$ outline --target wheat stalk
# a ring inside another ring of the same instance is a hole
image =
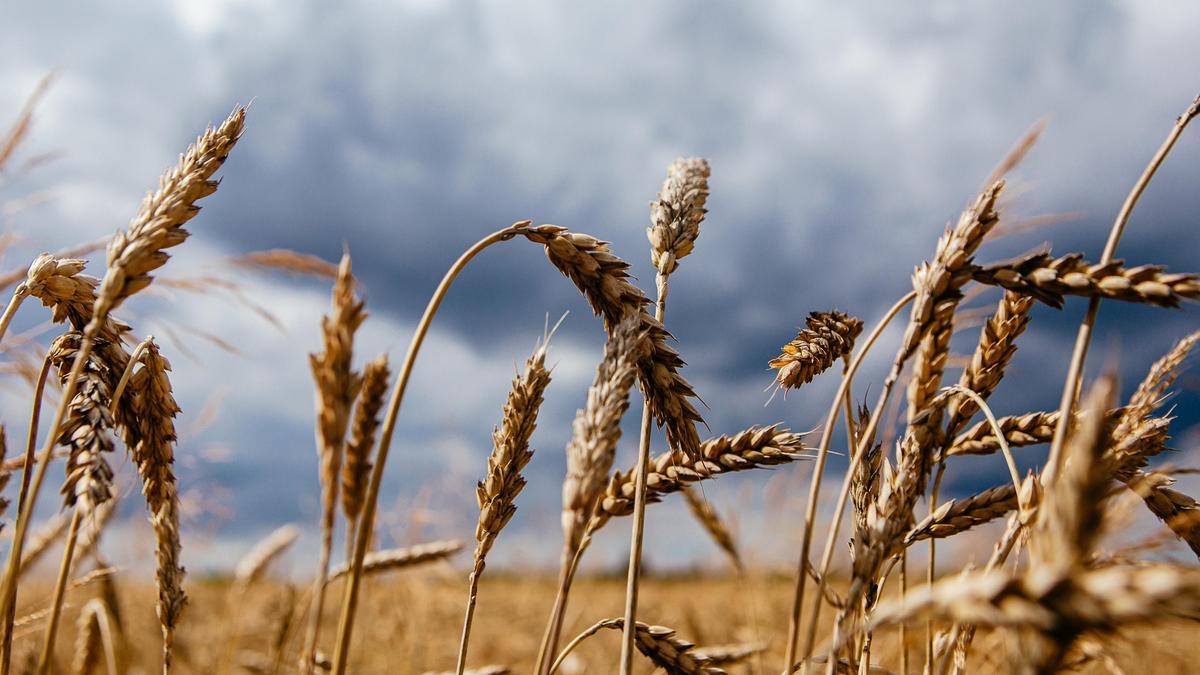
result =
[[[1083,370],[1094,324],[1098,313],[1100,297],[1091,297],[1084,319],[1080,325],[1059,404],[1060,419],[1052,440],[1046,470],[1043,474],[1043,483],[1047,485],[1053,482],[1059,468],[1068,430],[1065,422],[1071,419],[1080,387]],[[1099,263],[1102,267],[1113,261],[1119,242],[1129,218],[1141,195],[1189,123],[1200,111],[1200,96],[1197,96],[1176,120],[1166,138],[1130,191],[1114,221],[1100,259]],[[1162,289],[1154,289],[1157,294]]]
[[[670,274],[677,268],[678,260],[690,253],[706,212],[704,208],[708,193],[709,166],[705,160],[678,160],[669,167],[667,179],[657,201],[651,203],[651,223],[647,235],[651,248],[651,258],[658,271],[656,278],[657,295],[654,318],[661,328],[664,321]],[[652,378],[643,376],[644,405],[639,441],[635,499],[627,577],[620,669],[621,675],[630,675],[634,648],[636,615],[645,524],[646,488],[646,474],[650,458],[651,416],[658,415],[660,426],[664,423],[661,405],[653,400],[648,382]],[[668,415],[675,425],[685,427],[686,437],[679,438],[679,434],[670,421],[666,422],[668,443],[674,445],[678,442],[685,452],[693,452],[697,440],[691,414],[686,405],[681,406],[677,405]],[[686,404],[688,395],[693,395],[688,384],[680,376],[671,377],[669,372],[656,371],[651,374],[665,381],[659,385],[673,387],[681,401]],[[644,312],[633,306],[631,311],[644,317]],[[656,347],[659,341],[655,336],[651,341]]]
[[[478,591],[478,581],[484,570],[486,557],[501,531],[516,513],[515,500],[526,484],[522,471],[534,454],[529,445],[530,438],[537,425],[537,415],[543,399],[543,394],[550,381],[550,373],[545,366],[546,349],[550,335],[539,343],[525,365],[525,370],[513,380],[503,411],[501,426],[493,430],[493,449],[488,461],[488,472],[485,480],[477,484],[477,499],[480,512],[475,534],[476,545],[469,585],[468,598],[457,662],[457,671],[461,674],[464,669]]]
[[[322,488],[321,519],[322,542],[317,575],[313,583],[314,600],[312,604],[305,647],[304,672],[309,672],[318,646],[328,572],[332,550],[338,499],[337,495],[346,434],[354,402],[362,383],[361,376],[352,369],[354,335],[365,319],[364,302],[355,295],[356,281],[352,273],[350,256],[348,252],[342,255],[332,293],[332,313],[322,319],[323,352],[310,355],[310,365],[316,388],[316,440],[319,462],[319,477]]]

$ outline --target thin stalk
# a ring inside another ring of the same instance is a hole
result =
[[[606,620],[593,625],[577,636],[568,643],[557,657],[548,672],[551,675],[558,669],[569,654],[584,640],[600,631],[609,622]]]
[[[478,585],[478,580],[481,575],[482,569],[478,563],[469,578],[469,585],[468,598],[456,664],[456,675],[463,675],[465,667],[470,634],[473,623],[474,613],[477,601]]]
[[[79,524],[82,518],[82,510],[77,506],[73,513],[53,597],[50,614],[46,626],[42,648],[36,675],[44,675],[49,672],[66,588],[74,555],[78,534]]]
[[[322,543],[318,567],[318,573],[313,582],[313,594],[314,600],[310,609],[309,623],[303,651],[303,660],[302,673],[313,673],[320,632],[320,627],[325,605],[325,594],[332,551],[333,539],[333,513],[327,513],[322,516]]]
[[[796,660],[800,621],[803,604],[809,556],[822,476],[839,410],[843,400],[849,393],[851,381],[866,354],[886,327],[899,311],[916,297],[916,291],[911,291],[891,307],[871,333],[849,366],[835,395],[825,422],[810,485],[801,553],[799,558],[795,591],[791,611],[784,674],[789,673]],[[835,516],[840,524],[840,513],[848,496],[849,482],[861,461],[866,441],[871,438],[877,427],[881,405],[877,405],[867,429],[857,434],[860,440],[847,471]],[[815,605],[813,623],[809,630],[804,653],[805,669],[815,636],[815,622],[822,603],[818,601]],[[898,376],[897,371],[889,379],[881,395],[880,404],[886,403],[886,397]],[[817,598],[822,596],[828,564],[826,560],[818,582]],[[827,545],[828,558],[832,556],[832,542]]]
[[[34,397],[30,419],[29,428],[17,508],[18,514],[23,510],[27,502],[32,473],[31,469],[34,461],[38,426],[46,382],[51,363],[49,352],[43,361],[34,392]],[[2,608],[4,617],[2,655],[0,655],[0,675],[8,675],[9,671],[14,624],[16,599],[14,590],[14,596],[11,602]],[[17,547],[18,543],[14,540],[15,559],[19,561],[21,552]]]
[[[1054,480],[1060,465],[1068,427],[1082,382],[1082,373],[1086,359],[1092,331],[1098,313],[1100,298],[1094,297],[1090,300],[1084,320],[1080,325],[1059,406],[1060,417],[1052,441],[1048,459],[1042,478],[1043,485],[1050,485]],[[1145,189],[1188,124],[1200,111],[1200,97],[1199,95],[1176,121],[1168,135],[1132,188],[1116,217],[1100,259],[1099,265],[1108,264],[1113,258],[1125,227],[1133,210]]]
[[[0,341],[2,341],[12,320],[23,301],[30,293],[24,284],[20,284],[16,288],[10,301],[0,318]]]
[[[570,557],[569,561],[564,557],[564,564],[560,574],[560,583],[550,621],[543,639],[543,643],[540,648],[538,657],[539,671],[543,675],[548,675],[554,653],[561,636],[561,631],[570,589],[581,559],[591,542],[591,533],[586,533],[578,548]]]
[[[56,442],[59,429],[65,417],[67,408],[77,389],[79,377],[92,352],[94,345],[94,336],[99,330],[102,324],[94,319],[88,325],[66,382],[47,438],[41,454],[38,467],[31,486],[28,500],[19,513],[7,566],[0,592],[0,607],[6,607],[14,601],[20,566],[20,554],[32,515],[32,511],[49,465]],[[66,558],[66,563],[69,573],[70,559]]]
[[[149,336],[137,345],[128,359],[126,367],[114,390],[110,404],[110,409],[115,410],[132,375],[135,367],[138,364],[143,352],[154,342],[154,336]]]
[[[580,556],[582,548],[569,556],[565,550],[561,560],[558,588],[550,617],[538,652],[536,672],[540,674],[544,674],[549,665],[560,634],[565,608],[573,580],[575,567]]]
[[[630,675],[635,648],[636,624],[636,612],[638,600],[640,568],[644,536],[647,474],[650,459],[651,423],[652,419],[648,395],[643,408],[635,488],[635,497],[625,603],[620,669],[620,675]],[[658,295],[656,305],[656,319],[661,325],[665,318],[665,306],[668,286],[666,275],[660,275],[658,279]]]
[[[924,675],[931,675],[934,658],[934,631],[932,618],[925,621],[925,657],[923,669]],[[931,488],[929,505],[929,513],[931,517],[937,507],[941,484],[945,471],[945,459],[944,454],[938,461],[937,471]],[[928,542],[929,556],[926,575],[926,582],[931,588],[935,580],[936,566],[936,547],[935,543],[936,537],[930,537]]]
[[[909,671],[908,656],[907,631],[904,625],[902,624],[899,631],[900,649],[900,675],[908,675]],[[900,597],[906,597],[908,587],[907,580],[907,554],[904,550],[900,556],[898,577],[900,586]]]
[[[526,222],[495,232],[479,241],[469,249],[451,266],[432,296],[418,324],[395,385],[381,432],[376,459],[372,472],[363,509],[359,519],[351,571],[345,587],[333,660],[332,674],[345,675],[349,660],[349,648],[352,635],[364,560],[375,518],[376,508],[384,470],[398,413],[415,360],[432,320],[451,285],[463,268],[479,253],[495,243],[511,239]]]

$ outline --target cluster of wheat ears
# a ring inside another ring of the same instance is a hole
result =
[[[1118,404],[1113,376],[1084,386],[1081,376],[1101,299],[1171,307],[1200,297],[1199,278],[1150,265],[1127,267],[1113,255],[1138,197],[1200,106],[1198,98],[1177,121],[1123,205],[1099,261],[1038,252],[1005,262],[979,265],[975,252],[1001,224],[1002,177],[1030,147],[1035,134],[1018,144],[912,275],[912,286],[865,335],[862,320],[838,311],[817,312],[771,363],[779,389],[797,390],[842,360],[842,377],[815,445],[776,424],[701,440],[696,397],[664,323],[671,275],[694,248],[706,214],[710,165],[700,158],[675,160],[651,209],[648,237],[657,286],[653,300],[632,282],[628,265],[597,238],[553,225],[518,222],[480,239],[450,267],[422,316],[394,382],[386,353],[355,369],[354,336],[367,317],[347,253],[336,268],[282,251],[262,253],[259,262],[328,274],[333,278],[332,309],[321,323],[322,350],[309,358],[315,389],[322,535],[318,569],[305,602],[294,609],[298,654],[276,653],[271,670],[347,672],[362,580],[369,574],[446,558],[463,548],[457,541],[381,550],[371,546],[382,481],[409,375],[440,303],[463,268],[487,247],[519,239],[541,246],[550,263],[577,287],[602,323],[608,340],[566,450],[559,582],[533,671],[552,674],[579,643],[607,628],[622,632],[620,671],[627,674],[637,653],[669,673],[714,673],[763,649],[754,643],[702,649],[680,639],[674,630],[637,621],[645,506],[681,491],[700,522],[740,569],[740,552],[723,519],[691,486],[729,473],[813,460],[783,671],[868,672],[909,663],[872,664],[872,633],[885,626],[924,622],[924,672],[963,672],[977,627],[999,628],[1010,634],[1008,664],[1013,671],[1049,673],[1102,651],[1095,638],[1129,624],[1167,617],[1200,617],[1200,570],[1097,554],[1114,495],[1128,489],[1200,556],[1200,503],[1172,488],[1171,475],[1149,468],[1147,460],[1165,451],[1171,417],[1161,407],[1200,331],[1184,337],[1154,365],[1128,401]],[[173,640],[186,604],[174,462],[176,404],[167,360],[152,337],[136,343],[132,328],[111,313],[150,284],[199,211],[198,201],[218,191],[214,177],[242,135],[247,110],[239,106],[222,124],[203,133],[145,199],[129,227],[109,240],[104,277],[86,276],[81,258],[41,254],[18,281],[0,324],[0,339],[22,301],[35,296],[66,331],[51,342],[38,372],[24,456],[5,463],[0,485],[21,472],[12,540],[0,588],[0,675],[10,670],[15,627],[44,625],[35,672],[51,671],[68,588],[112,580],[94,545],[114,509],[113,458],[119,436],[136,467],[155,539],[163,673],[171,671]],[[477,496],[479,512],[456,672],[507,672],[507,668],[466,669],[478,587],[490,551],[516,510],[544,392],[549,382],[548,331],[512,382]],[[1057,409],[996,418],[986,401],[1000,385],[1037,301],[1059,307],[1069,295],[1088,300]],[[605,618],[571,641],[560,635],[577,566],[597,531],[622,516],[633,516],[624,617]],[[943,381],[959,308],[972,287],[1001,286],[1002,294],[956,384]],[[79,611],[74,671],[118,670],[112,636],[114,608],[100,596]],[[1004,517],[1008,523],[985,566],[936,579],[934,543]],[[1010,475],[1001,484],[976,495],[939,503],[939,487],[955,456],[1003,453]],[[886,326],[908,306],[907,327],[873,409],[854,402],[854,374]],[[22,574],[55,539],[66,543],[48,608],[25,617],[15,616]],[[843,414],[848,463],[818,558],[812,546],[824,470]],[[230,593],[234,603],[297,538],[297,530],[288,526],[273,533],[237,566]],[[635,383],[644,398],[636,461],[629,470],[613,470],[622,424]],[[31,537],[31,518],[51,463],[63,459],[62,512]],[[894,448],[883,449],[878,431],[896,384],[906,382],[906,412]],[[850,506],[848,582],[837,589],[828,581],[847,500]],[[38,450],[42,392],[53,369],[62,394]],[[341,589],[340,614],[330,652],[320,650],[329,588]],[[930,547],[925,584],[904,577],[907,550],[921,541]],[[1019,473],[1012,449],[1048,443],[1040,472]],[[234,669],[238,612],[227,621],[222,673]],[[332,549],[340,514],[346,529],[345,561],[335,568]],[[2,165],[28,125],[27,113],[0,149]],[[665,429],[666,451],[651,455],[654,426]],[[899,573],[900,592],[882,592],[893,571]],[[85,556],[98,563],[87,575],[74,569]],[[832,623],[819,621],[824,604],[836,614]],[[818,627],[831,625],[833,633],[818,643]]]

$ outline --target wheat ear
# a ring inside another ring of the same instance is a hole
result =
[[[99,598],[94,598],[85,604],[80,613],[76,652],[72,670],[77,675],[89,675],[103,662],[109,675],[118,674],[115,645],[113,637],[112,618],[106,605]]]
[[[1034,253],[1013,262],[972,269],[972,279],[984,284],[999,286],[1035,298],[1055,307],[1062,307],[1066,295],[1087,297],[1096,300],[1103,298],[1175,308],[1183,300],[1200,300],[1200,278],[1193,274],[1167,273],[1161,266],[1145,265],[1126,269],[1120,260],[1109,260],[1094,264],[1084,261],[1082,255],[1077,253],[1055,258],[1046,253]]]
[[[649,346],[637,317],[626,317],[607,342],[593,382],[588,391],[585,407],[577,412],[573,426],[573,435],[566,448],[567,471],[563,484],[563,509],[561,518],[564,540],[557,593],[538,656],[539,672],[545,673],[556,650],[565,609],[578,560],[587,544],[586,531],[597,501],[604,491],[621,435],[621,421],[629,405],[629,394],[636,378],[636,365],[641,355]]]
[[[697,439],[692,421],[701,419],[686,399],[692,393],[688,384],[676,373],[656,371],[643,376],[644,403],[639,442],[636,489],[626,589],[620,675],[629,675],[633,656],[645,519],[646,493],[646,474],[650,458],[651,416],[657,416],[660,424],[666,424],[668,443],[688,453],[695,451]],[[661,328],[664,321],[670,276],[678,266],[678,261],[690,253],[706,213],[705,205],[708,194],[709,164],[703,159],[680,160],[668,166],[668,175],[656,202],[651,202],[651,225],[647,231],[652,261],[657,269],[656,279],[657,295],[654,318]],[[660,393],[667,388],[677,400],[665,402],[675,406],[667,411],[651,392]],[[629,312],[644,316],[644,312],[634,305]],[[661,341],[654,336],[651,343],[656,349]],[[650,387],[651,380],[663,380],[654,387]]]
[[[548,334],[527,361],[523,372],[514,379],[504,407],[502,425],[493,431],[493,449],[488,461],[487,477],[477,485],[477,498],[480,512],[475,534],[476,545],[469,585],[468,598],[457,662],[457,672],[461,674],[465,668],[466,656],[477,597],[479,579],[484,570],[486,557],[501,531],[516,513],[515,500],[526,484],[522,471],[534,454],[529,445],[530,438],[537,425],[537,415],[543,399],[543,394],[550,381],[550,373],[545,366]]]
[[[655,665],[674,675],[717,675],[726,672],[711,665],[709,659],[702,652],[694,651],[694,645],[675,637],[675,630],[659,626],[653,626],[638,622],[636,626],[636,648]],[[623,630],[624,620],[619,617],[598,622],[583,632],[569,643],[557,657],[549,672],[554,673],[570,653],[583,641],[604,629]]]
[[[462,542],[455,540],[444,540],[425,543],[407,547],[372,551],[366,558],[363,569],[365,574],[376,574],[446,559],[462,550],[463,546]],[[331,569],[329,580],[331,582],[347,575],[351,569],[348,563]]]
[[[781,355],[769,362],[769,366],[778,370],[776,380],[778,386],[786,390],[793,389],[810,382],[817,375],[830,368],[837,359],[845,357],[852,352],[855,340],[862,331],[863,321],[837,310],[828,312],[812,312],[806,320],[807,328],[800,331],[794,339],[783,346]]]
[[[366,365],[363,370],[362,382],[349,439],[346,445],[345,458],[341,475],[341,503],[347,522],[347,560],[353,557],[354,526],[361,512],[371,469],[371,454],[380,422],[380,413],[383,406],[390,374],[387,355],[383,354]]]
[[[93,350],[93,342],[110,328],[109,313],[125,299],[148,285],[151,280],[149,273],[166,263],[168,256],[163,249],[180,244],[188,234],[181,226],[199,211],[194,202],[216,191],[216,183],[209,180],[224,161],[240,133],[244,122],[244,108],[237,108],[218,130],[209,129],[181,159],[180,166],[164,175],[157,193],[148,196],[127,232],[115,235],[109,243],[108,254],[109,269],[98,287],[96,300],[64,389],[42,457],[49,459],[69,402],[74,398],[77,382]],[[0,606],[8,605],[14,593],[17,556],[10,555],[14,560],[7,570],[0,598]],[[52,642],[57,626],[58,612],[52,611],[47,628],[48,642]],[[40,675],[48,670],[49,644],[44,646],[38,669]],[[16,538],[24,538],[28,522],[28,514],[19,517]],[[65,560],[59,583],[69,574],[70,560]],[[35,478],[35,487],[41,484],[40,476]]]
[[[319,478],[322,489],[321,518],[322,542],[317,574],[313,584],[314,601],[311,607],[303,660],[303,673],[311,672],[319,640],[321,622],[324,611],[325,590],[332,551],[338,500],[337,496],[346,434],[354,401],[361,386],[361,376],[352,369],[354,335],[365,319],[364,302],[355,295],[356,280],[351,272],[351,255],[347,252],[342,255],[332,293],[332,313],[322,319],[323,352],[310,355],[310,364],[316,388],[316,436],[319,464]]]

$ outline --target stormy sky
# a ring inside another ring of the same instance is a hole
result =
[[[306,354],[319,346],[319,321],[329,302],[328,283],[235,269],[229,256],[269,248],[289,248],[334,260],[348,247],[372,313],[357,345],[359,363],[387,350],[398,364],[423,306],[449,263],[480,236],[523,218],[562,225],[609,240],[650,293],[654,284],[645,236],[648,206],[675,156],[704,156],[712,162],[710,209],[696,247],[672,279],[668,318],[713,434],[778,421],[799,431],[818,427],[837,382],[832,375],[769,405],[767,363],[812,310],[840,308],[873,323],[909,286],[909,275],[1013,143],[1037,120],[1049,120],[1045,135],[1010,180],[1003,203],[1005,221],[1059,214],[1064,222],[988,243],[979,258],[996,261],[1044,243],[1097,258],[1113,215],[1177,115],[1200,90],[1194,30],[1200,7],[1167,2],[962,3],[764,3],[343,2],[228,0],[206,3],[133,1],[105,5],[29,3],[0,23],[0,119],[13,119],[41,77],[57,72],[18,158],[0,178],[1,225],[17,237],[4,255],[4,269],[22,268],[37,253],[108,235],[128,222],[142,197],[205,124],[219,122],[236,104],[253,101],[243,138],[163,278],[198,281],[211,277],[202,292],[159,285],[121,309],[139,336],[154,333],[174,365],[174,385],[182,406],[179,475],[186,497],[189,564],[201,569],[229,565],[257,538],[287,521],[315,530],[318,508],[312,390]],[[508,382],[549,320],[570,312],[550,349],[554,370],[517,516],[495,551],[496,560],[549,564],[556,560],[564,445],[601,351],[602,330],[574,289],[530,243],[510,242],[487,251],[460,278],[438,316],[402,409],[382,499],[385,542],[472,536],[475,480],[482,476]],[[1200,139],[1186,134],[1142,200],[1118,253],[1131,262],[1197,269]],[[735,517],[743,539],[759,546],[763,563],[791,559],[808,473],[803,466],[705,484],[705,497]],[[993,406],[1000,415],[1054,407],[1084,302],[1060,311],[1040,307]],[[1169,311],[1103,304],[1089,372],[1117,368],[1127,393],[1157,356],[1199,324],[1196,307]],[[652,507],[648,560],[670,565],[711,564],[716,555],[677,502]],[[1172,462],[1186,464],[1196,443],[1197,377],[1181,379]],[[947,474],[949,495],[1002,483],[1007,473],[994,461],[963,461]],[[12,446],[23,445],[29,387],[8,375],[0,399]],[[873,397],[900,334],[890,329],[857,381],[856,397]],[[628,533],[618,522],[592,556],[596,565],[617,565]],[[13,325],[17,333],[52,337],[44,310],[30,302]],[[134,490],[117,536],[146,535]],[[971,327],[955,343],[956,354],[968,354],[978,333]],[[631,464],[634,449],[627,433],[618,463]],[[995,303],[993,291],[972,301],[979,308]],[[92,273],[102,274],[103,255],[93,254]]]

